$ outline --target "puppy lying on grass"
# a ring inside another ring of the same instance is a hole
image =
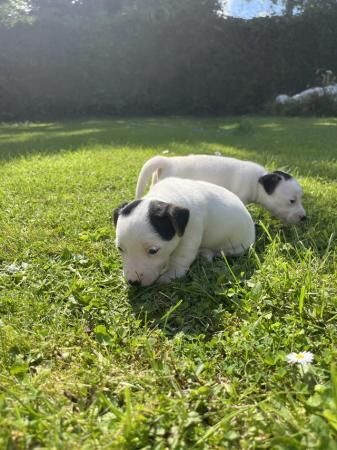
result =
[[[224,188],[207,182],[169,177],[155,184],[144,198],[120,205],[113,213],[116,230],[116,245],[122,256],[124,275],[129,284],[147,286],[156,281],[166,283],[175,278],[183,277],[199,253],[211,260],[219,252],[229,255],[240,255],[255,242],[255,228],[251,216],[241,201],[236,195]]]
[[[263,167],[255,163],[226,157],[207,155],[191,155],[179,157],[167,157],[157,156],[147,161],[144,165],[139,176],[136,191],[136,199],[140,198],[143,194],[147,183],[151,175],[153,183],[167,177],[175,177],[206,181],[224,187],[237,195],[244,204],[253,203],[259,203],[275,216],[287,223],[295,224],[306,220],[306,214],[301,202],[302,190],[297,180],[285,172],[277,171],[270,173]]]

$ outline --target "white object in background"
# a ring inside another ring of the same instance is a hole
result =
[[[278,95],[275,99],[275,102],[279,104],[285,104],[288,102],[293,100],[302,102],[308,99],[314,95],[322,96],[327,95],[333,97],[337,100],[337,84],[333,84],[335,85],[331,85],[323,87],[316,87],[307,89],[297,94],[290,96],[283,94]]]

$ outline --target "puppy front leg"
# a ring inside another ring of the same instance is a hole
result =
[[[159,277],[158,281],[161,283],[166,284],[170,282],[174,279],[183,277],[187,272],[188,268],[179,267],[181,268],[176,268],[170,269]]]
[[[160,276],[158,281],[162,283],[168,283],[172,280],[176,278],[180,278],[186,275],[186,274],[194,260],[196,259],[201,242],[193,244],[185,242],[187,244],[182,244],[179,248],[177,252],[172,255],[168,270]]]

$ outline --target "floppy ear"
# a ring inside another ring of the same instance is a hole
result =
[[[275,174],[277,174],[281,176],[286,180],[288,180],[292,178],[293,177],[289,174],[285,172],[278,170],[272,172]]]
[[[183,236],[186,227],[188,222],[190,213],[188,209],[172,205],[169,205],[168,212],[171,218],[171,221],[174,228],[176,232],[179,237]]]
[[[279,175],[275,173],[269,173],[259,178],[259,182],[264,188],[267,193],[267,194],[271,195],[274,191],[282,179],[283,178]]]
[[[114,208],[113,215],[113,220],[115,227],[117,224],[117,223],[120,211],[122,209],[127,205],[129,204],[126,202],[124,202],[120,205],[115,209]]]
[[[180,237],[184,234],[189,218],[190,213],[188,209],[180,207],[165,202],[154,200],[150,204],[148,212],[149,220],[153,228],[160,236],[164,240],[171,240],[176,234]]]

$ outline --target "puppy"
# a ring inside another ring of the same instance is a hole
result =
[[[153,183],[166,177],[176,177],[207,181],[226,188],[236,194],[244,204],[253,203],[259,203],[275,216],[287,223],[295,224],[306,220],[306,214],[301,202],[302,190],[295,178],[285,172],[279,171],[268,173],[266,169],[259,165],[252,162],[225,157],[206,155],[190,155],[179,157],[167,157],[157,156],[147,161],[140,172],[136,190],[136,199],[142,196],[149,178],[153,175]]]
[[[251,216],[239,198],[224,188],[210,183],[169,177],[153,185],[149,193],[142,199],[120,205],[113,213],[116,230],[116,245],[121,255],[123,262],[124,275],[129,284],[147,286],[157,280],[166,283],[175,278],[184,276],[199,253],[211,260],[217,252],[223,252],[227,255],[240,255],[255,242],[255,228]]]

